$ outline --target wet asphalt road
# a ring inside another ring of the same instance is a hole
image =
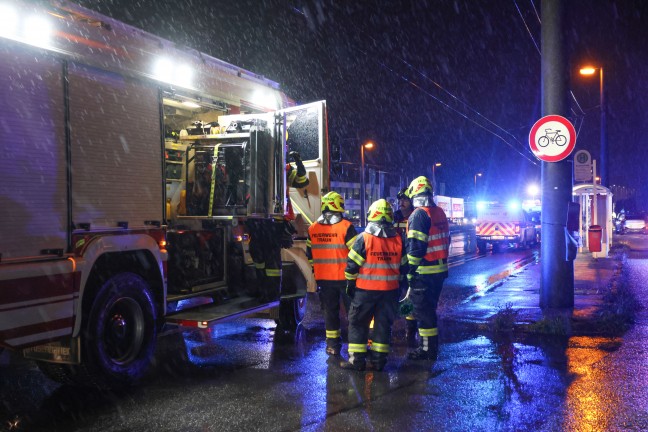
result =
[[[360,373],[342,370],[324,352],[323,323],[316,299],[312,296],[304,326],[294,335],[276,335],[273,321],[261,318],[241,319],[213,327],[210,331],[183,331],[160,338],[154,368],[137,389],[122,393],[110,393],[60,386],[44,378],[33,364],[5,353],[0,358],[0,430],[85,431],[352,431],[434,430],[461,431],[648,430],[648,348],[648,316],[644,308],[635,326],[619,338],[524,336],[517,339],[509,335],[476,334],[474,330],[448,324],[441,329],[441,350],[438,362],[418,364],[406,361],[402,320],[395,325],[394,348],[385,371]],[[504,271],[522,256],[533,256],[534,250],[490,254],[455,265],[442,295],[445,307],[480,288],[485,269]],[[631,252],[625,267],[639,297],[647,307],[648,252]]]

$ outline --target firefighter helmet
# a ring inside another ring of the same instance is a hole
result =
[[[391,205],[384,199],[380,199],[371,204],[368,210],[367,215],[367,222],[384,222],[393,223],[394,219],[393,210]]]
[[[410,199],[418,195],[425,194],[433,195],[433,188],[429,180],[424,176],[419,176],[412,181],[409,186],[406,193]]]
[[[407,192],[408,188],[406,187],[405,187],[399,191],[397,195],[397,199],[409,199]]]
[[[326,194],[322,197],[321,210],[322,212],[326,211],[335,212],[345,212],[344,203],[344,199],[338,192],[331,191]]]

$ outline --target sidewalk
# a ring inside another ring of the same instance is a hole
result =
[[[574,310],[551,310],[543,311],[539,306],[541,271],[541,262],[534,262],[509,275],[503,275],[501,280],[495,281],[483,292],[476,294],[440,315],[440,321],[452,321],[484,327],[489,325],[495,315],[506,310],[512,317],[516,329],[524,331],[536,331],[544,323],[558,319],[565,323],[569,334],[598,334],[597,324],[603,305],[603,298],[613,280],[621,273],[621,261],[611,256],[607,258],[594,258],[590,252],[580,252],[574,262]]]

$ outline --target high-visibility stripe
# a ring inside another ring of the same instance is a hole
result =
[[[367,352],[367,348],[366,344],[359,344],[349,343],[348,346],[348,352],[353,353],[351,352],[360,353],[365,353]]]
[[[265,263],[257,263],[255,262],[254,264],[257,269],[264,269],[265,267]]]
[[[391,345],[387,344],[378,343],[374,341],[371,345],[371,350],[376,352],[385,353],[389,353],[390,351],[390,346]]]
[[[427,242],[428,240],[428,235],[419,231],[413,230],[409,230],[407,234],[407,238],[410,239],[415,238],[413,239],[419,240],[423,242]]]
[[[351,249],[356,240],[358,236],[357,235],[353,237],[353,238],[346,242],[346,245],[348,249]]]
[[[273,277],[281,277],[282,273],[282,271],[278,269],[271,269],[267,268],[266,271],[266,276]]]
[[[291,197],[290,200],[290,201],[294,208],[296,208],[298,211],[302,216],[307,221],[309,225],[313,225],[313,222],[308,216],[297,204]]]
[[[443,233],[438,233],[433,235],[429,235],[427,239],[429,241],[431,241],[445,238],[449,237],[449,233],[447,232],[441,232]]]
[[[366,260],[359,254],[354,250],[350,250],[348,256],[348,258],[355,262],[357,265],[362,266],[365,262]]]
[[[404,318],[407,320],[414,321],[416,320],[414,316],[412,315],[408,315]]]
[[[378,275],[362,274],[363,273],[359,274],[358,279],[364,280],[379,281],[399,281],[400,279],[400,275]]]
[[[443,265],[423,266],[419,266],[416,271],[417,273],[422,274],[435,274],[445,272],[449,271],[448,270],[448,265],[446,264],[441,264]]]
[[[438,328],[431,328],[427,329],[419,328],[419,335],[422,337],[429,337],[438,336]]]
[[[409,264],[416,265],[417,265],[421,262],[422,258],[421,257],[417,257],[409,254],[407,254],[407,257]]]
[[[428,245],[426,252],[427,253],[435,252],[444,250],[448,247],[445,245],[430,246]]]
[[[345,272],[345,278],[348,280],[356,280],[358,276],[358,274],[353,274]]]
[[[312,246],[312,243],[310,239],[307,239],[306,244],[307,248],[308,247]]]
[[[340,244],[312,244],[311,247],[313,249],[347,249],[346,245]]]
[[[297,183],[305,183],[308,178],[306,177],[308,176],[298,176],[296,177]]]
[[[331,264],[346,263],[346,259],[315,259],[311,261],[317,264]]]
[[[339,330],[326,330],[326,338],[337,338],[341,337],[341,330],[337,329]]]
[[[365,263],[363,268],[370,269],[399,269],[401,264],[397,263],[387,264],[369,263]]]

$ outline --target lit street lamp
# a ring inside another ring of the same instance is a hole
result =
[[[606,105],[603,67],[593,67],[589,66],[580,69],[580,75],[593,75],[598,69],[600,80],[600,85],[599,89],[600,95],[600,168],[601,184],[607,186],[609,181],[608,176],[608,171],[607,162],[608,158],[607,139],[606,116]]]
[[[365,149],[372,149],[374,146],[373,142],[367,142],[361,145],[361,174],[360,213],[360,223],[363,228],[366,224],[365,203],[366,186],[365,177],[365,160],[364,153]]]
[[[530,184],[528,187],[527,191],[530,196],[532,197],[533,201],[535,201],[537,196],[539,192],[539,189],[537,185],[535,184]]]
[[[432,166],[432,182],[434,193],[437,194],[438,192],[436,185],[435,170],[436,167],[439,167],[443,165],[439,162],[435,162]]]
[[[474,177],[474,188],[475,198],[477,195],[477,177],[481,177],[482,175],[481,171],[480,173],[476,173]]]

